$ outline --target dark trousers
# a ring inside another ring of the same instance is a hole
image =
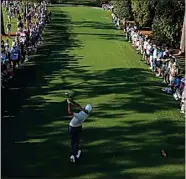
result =
[[[71,142],[71,154],[75,156],[77,155],[79,149],[79,145],[82,133],[82,126],[78,127],[73,127],[69,126],[69,131]]]

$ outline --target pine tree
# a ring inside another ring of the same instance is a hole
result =
[[[136,0],[132,0],[132,4],[134,16],[135,23],[140,27],[151,27],[153,19],[154,14],[154,10],[152,4],[152,0],[139,0],[141,1]]]
[[[124,17],[128,19],[129,20],[131,20],[133,16],[132,15],[131,0],[114,0],[116,1],[111,1],[111,2],[114,6],[114,11],[117,16],[121,19]]]
[[[184,0],[176,0],[178,1],[172,0],[158,0],[158,5],[157,3],[155,15],[153,22],[153,33],[157,39],[161,41],[165,41],[170,44],[172,45],[177,43],[178,44],[180,40],[182,27],[183,23],[184,15],[184,7],[185,5]]]

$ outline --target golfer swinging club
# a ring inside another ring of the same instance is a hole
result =
[[[68,104],[68,114],[73,116],[69,124],[69,131],[71,142],[71,156],[70,158],[71,162],[75,163],[77,158],[78,159],[79,159],[81,154],[81,150],[79,150],[79,144],[81,136],[82,130],[82,124],[88,117],[92,109],[91,105],[89,104],[88,104],[83,108],[77,103],[72,100],[73,99],[68,98],[67,100]],[[72,104],[81,112],[77,113],[72,113],[71,104]]]

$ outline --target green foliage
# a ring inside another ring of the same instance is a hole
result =
[[[153,22],[153,33],[157,39],[161,41],[161,40],[166,41],[172,44],[173,43],[177,43],[180,41],[181,33],[181,26],[183,25],[184,13],[184,0],[179,1],[171,0],[159,0],[157,5],[156,8],[155,16]]]
[[[124,17],[130,20],[133,16],[132,17],[132,13],[131,0],[121,0],[119,1],[112,1],[112,3],[114,6],[114,11],[119,18],[123,18]]]
[[[132,12],[134,13],[136,10],[136,1],[138,0],[131,0],[131,4]]]
[[[31,0],[33,1],[27,0],[23,0],[20,2],[23,2],[34,3],[34,2],[39,3],[42,1],[40,0]]]
[[[147,0],[143,0],[137,1],[138,0],[133,0],[132,3],[133,10],[135,23],[140,27],[150,27],[152,25],[153,15],[153,9],[151,5],[151,1]]]
[[[1,35],[5,35],[4,21],[2,9],[1,7]]]

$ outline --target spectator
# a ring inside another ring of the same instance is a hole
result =
[[[156,75],[156,77],[161,77],[161,70],[163,55],[163,48],[161,47],[158,48],[158,53],[156,63],[157,72],[158,72]]]
[[[1,49],[4,49],[5,48],[4,44],[5,44],[4,40],[1,40]]]
[[[143,60],[147,61],[146,60],[146,52],[148,44],[148,39],[146,37],[145,40],[143,44]]]
[[[153,56],[154,46],[151,42],[149,50],[149,57],[150,69],[153,70]]]
[[[17,28],[20,29],[18,28],[22,29],[23,27],[23,23],[20,19],[17,23]]]
[[[169,76],[170,85],[173,83],[178,74],[178,70],[176,62],[175,61],[173,65],[172,65],[170,69]]]
[[[5,51],[8,58],[9,56],[10,48],[9,44],[9,40],[7,39],[4,46],[5,46]]]
[[[185,86],[182,94],[181,103],[181,108],[180,113],[185,114]]]
[[[11,23],[8,22],[6,26],[8,36],[10,39],[11,31]]]
[[[18,17],[18,21],[21,21],[22,19],[21,15],[19,13]]]
[[[124,16],[123,21],[123,28],[124,32],[126,32],[127,22],[126,18]]]
[[[11,23],[12,14],[10,10],[8,12],[8,23]]]
[[[163,82],[162,83],[168,84],[169,82],[169,75],[170,69],[172,66],[174,62],[174,60],[171,56],[166,60],[166,64],[163,77]]]
[[[150,59],[150,50],[152,46],[152,42],[151,44],[150,40],[148,40],[148,43],[146,47],[146,55],[145,59],[147,64],[150,64],[149,57]]]
[[[19,63],[19,51],[17,47],[17,44],[15,44],[12,48],[10,54],[10,60],[12,61],[13,67],[13,72],[15,72],[16,66],[17,65],[18,67]]]

